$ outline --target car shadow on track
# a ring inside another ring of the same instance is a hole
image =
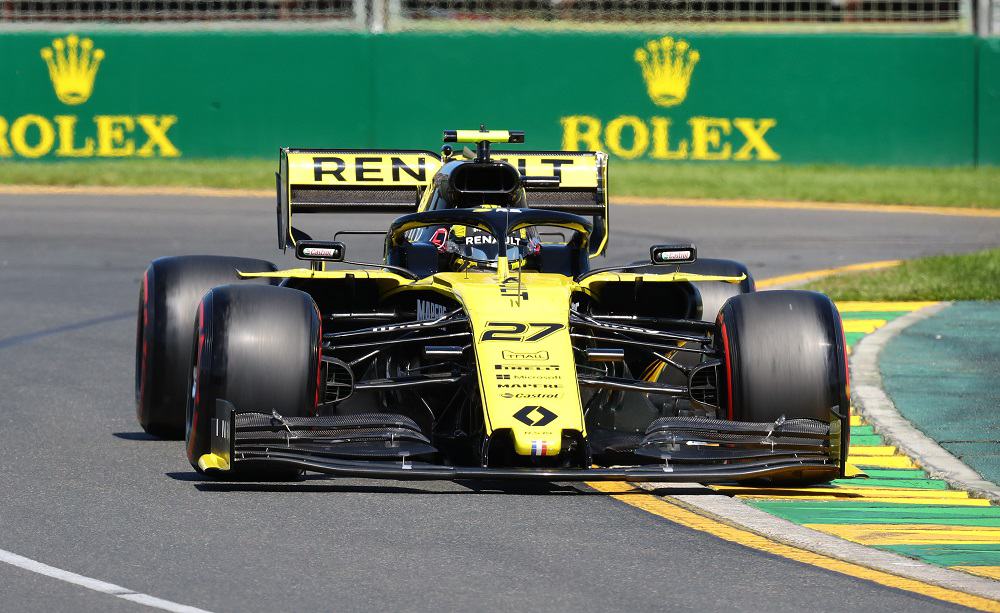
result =
[[[166,440],[149,434],[145,432],[115,432],[111,434],[117,438],[125,440],[136,441],[159,441]]]
[[[308,476],[298,481],[272,482],[209,479],[198,472],[166,472],[167,477],[180,481],[192,482],[197,490],[208,493],[258,492],[307,493],[353,493],[439,495],[507,495],[530,496],[594,496],[605,497],[612,494],[591,489],[582,483],[520,482],[498,480],[422,481],[428,487],[399,485],[400,482],[370,481],[359,479],[342,480],[321,476]],[[670,493],[674,495],[703,493],[704,489],[694,485],[690,488],[671,488]],[[613,495],[649,495],[649,491],[636,487],[628,492],[617,492]]]

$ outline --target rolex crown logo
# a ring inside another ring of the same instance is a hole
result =
[[[652,101],[659,106],[674,106],[683,102],[686,97],[692,73],[700,57],[699,51],[690,48],[686,41],[665,36],[661,39],[649,41],[644,48],[640,47],[635,51],[634,58],[641,68],[647,91]]]
[[[75,34],[68,34],[65,39],[57,38],[52,41],[52,46],[43,48],[40,53],[47,65],[49,73],[57,98],[66,105],[78,105],[87,101],[92,93],[95,78],[101,61],[105,55],[103,50],[94,48],[93,40],[86,38],[80,40]]]

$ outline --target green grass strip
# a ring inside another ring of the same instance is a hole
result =
[[[931,545],[901,545],[877,546],[877,548],[920,559],[926,562],[942,566],[1000,566],[1000,543],[994,544]]]
[[[613,160],[610,165],[611,196],[801,200],[828,202],[861,202],[881,204],[907,204],[958,207],[1000,208],[1000,167],[956,168],[884,167],[861,167],[830,165],[671,163]],[[6,161],[0,165],[0,184],[85,185],[192,186],[273,190],[273,174],[277,167],[276,157],[267,159],[94,160],[50,162]],[[348,143],[331,143],[330,146],[352,146]]]
[[[992,167],[968,168],[922,168],[854,167],[829,165],[705,164],[692,163],[662,164],[646,162],[625,162],[613,160],[609,167],[613,193],[645,196],[757,198],[847,202],[906,203],[945,206],[1000,207],[1000,168]]]
[[[749,505],[798,524],[888,524],[897,525],[908,524],[1000,527],[1000,507],[947,507],[927,505],[913,505],[873,503],[819,501],[815,502],[746,500]]]
[[[992,249],[969,254],[928,257],[907,261],[896,267],[877,271],[849,273],[829,277],[807,284],[806,288],[824,292],[836,301],[861,300],[1000,300],[1000,249]],[[852,344],[858,339],[852,333],[848,335],[848,343]]]
[[[6,161],[0,165],[0,183],[29,185],[141,186],[208,187],[215,188],[274,189],[274,173],[277,169],[277,155],[272,159],[202,159],[166,160],[124,160],[45,162]]]

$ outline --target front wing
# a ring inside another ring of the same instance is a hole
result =
[[[415,423],[405,416],[375,413],[350,416],[291,418],[255,412],[239,412],[231,403],[218,399],[212,423],[211,453],[202,456],[198,464],[204,472],[221,476],[263,463],[340,476],[403,480],[514,479],[560,481],[690,482],[721,483],[779,478],[818,481],[833,479],[841,475],[837,432],[831,433],[828,425],[810,420],[780,420],[772,425],[696,418],[663,418],[653,423],[634,453],[649,462],[638,466],[576,468],[452,466],[425,461],[437,452]]]

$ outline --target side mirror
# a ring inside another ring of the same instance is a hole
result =
[[[652,264],[657,265],[682,264],[695,262],[697,258],[696,247],[692,244],[675,244],[673,245],[655,245],[650,248],[650,259]]]
[[[296,258],[302,260],[339,262],[344,260],[346,249],[344,243],[337,241],[301,240],[296,243],[295,252]]]

